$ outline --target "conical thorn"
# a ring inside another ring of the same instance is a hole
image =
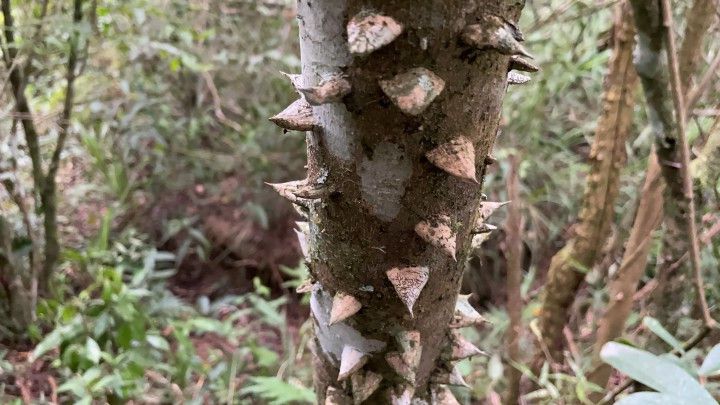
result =
[[[299,93],[298,89],[303,87],[303,79],[301,74],[294,74],[283,72],[281,71],[280,73],[289,79],[294,89]]]
[[[265,183],[272,187],[278,194],[295,204],[303,206],[308,205],[302,200],[313,200],[318,199],[327,194],[327,189],[324,185],[311,183],[307,179],[292,181],[284,183]]]
[[[520,85],[527,84],[531,79],[530,77],[514,71],[509,71],[508,74],[507,79],[507,83],[511,85]]]
[[[345,345],[341,355],[341,359],[338,377],[338,381],[344,380],[362,368],[367,363],[368,359],[367,354],[362,352],[351,346]]]
[[[529,72],[534,73],[532,72],[537,72],[541,69],[538,65],[518,55],[513,55],[510,57],[509,70],[513,70]]]
[[[400,300],[404,303],[413,318],[413,308],[415,303],[428,280],[429,276],[429,269],[426,267],[409,267],[405,268],[392,268],[385,273],[393,286]]]
[[[427,159],[437,167],[452,175],[471,182],[478,183],[476,175],[475,160],[475,151],[474,146],[470,140],[463,136],[458,137],[440,145],[434,149],[426,153]]]
[[[488,354],[478,348],[456,331],[452,331],[450,336],[450,353],[449,360],[454,361],[460,360],[477,355],[485,355]]]
[[[359,405],[369,398],[379,387],[382,380],[383,379],[381,375],[368,370],[364,372],[358,372],[351,374],[351,382],[354,404]]]
[[[299,88],[298,90],[303,94],[310,105],[320,105],[330,103],[339,102],[344,97],[351,92],[351,85],[349,81],[343,77],[339,76],[335,76],[323,81],[317,86],[306,88]]]
[[[334,295],[329,323],[331,325],[343,321],[355,314],[361,309],[362,305],[354,296],[341,292],[339,292]]]
[[[351,53],[359,55],[366,55],[391,43],[402,33],[404,27],[391,17],[368,12],[361,12],[352,18],[347,25],[347,32],[349,49]]]
[[[460,328],[482,324],[487,322],[487,320],[475,310],[470,303],[469,301],[471,294],[465,295],[460,294],[457,299],[453,318],[449,325],[450,328]]]
[[[532,59],[532,55],[519,43],[522,39],[517,28],[506,20],[498,16],[486,14],[482,17],[479,23],[466,26],[460,37],[463,42],[468,45],[479,50],[486,50],[490,49],[506,55],[523,55]]]
[[[415,225],[415,232],[426,242],[441,249],[456,261],[456,236],[450,225],[450,219],[446,216],[441,216],[439,219],[431,221],[422,221]]]
[[[428,69],[421,67],[417,67],[395,76],[389,80],[381,80],[379,83],[383,91],[400,110],[407,114],[415,116],[420,114],[426,110],[426,109],[445,88],[445,84],[444,80]]]
[[[298,99],[280,113],[270,118],[269,120],[278,126],[286,130],[307,131],[313,130],[317,123],[313,113],[311,105],[305,99]]]

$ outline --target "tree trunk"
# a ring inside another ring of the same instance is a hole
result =
[[[575,235],[552,259],[542,300],[540,329],[543,337],[542,344],[554,361],[562,361],[562,332],[570,314],[570,308],[587,271],[594,266],[604,243],[609,235],[614,218],[614,203],[618,193],[620,173],[626,162],[625,142],[631,129],[637,76],[632,63],[633,36],[632,15],[627,4],[617,6],[613,39],[613,53],[605,80],[603,99],[603,111],[597,126],[591,154],[591,164]],[[542,359],[534,361],[534,368],[539,369]]]
[[[13,246],[13,232],[9,223],[0,214],[0,283],[4,287],[7,298],[8,313],[6,318],[8,322],[3,322],[0,326],[9,327],[13,333],[21,334],[26,332],[28,327],[33,322],[34,309],[33,300],[30,294],[30,281],[29,272],[21,258],[16,255]]]
[[[511,202],[505,226],[506,231],[505,250],[507,261],[507,301],[506,308],[509,320],[509,324],[505,339],[508,362],[505,373],[507,381],[507,389],[505,397],[505,404],[518,404],[520,399],[520,387],[522,372],[516,365],[523,363],[520,341],[522,337],[522,318],[523,304],[521,291],[523,275],[522,259],[523,247],[522,233],[524,228],[524,221],[520,209],[518,167],[519,163],[515,156],[511,156],[510,169],[507,182],[508,196]]]
[[[655,134],[659,160],[661,164],[663,177],[668,186],[664,199],[665,218],[662,253],[657,271],[658,286],[653,293],[653,312],[657,318],[666,328],[675,334],[677,323],[681,317],[684,300],[667,300],[663,297],[674,296],[680,297],[690,284],[690,276],[689,265],[675,265],[689,249],[689,236],[685,230],[686,218],[690,208],[683,189],[681,149],[677,143],[675,134],[677,122],[674,118],[667,66],[662,51],[665,29],[662,25],[662,13],[658,2],[649,2],[653,4],[635,1],[632,6],[637,10],[642,10],[644,17],[638,24],[638,28],[647,40],[640,44],[639,52],[645,57],[637,67],[643,78],[643,85],[646,95],[649,117]],[[695,0],[687,15],[685,37],[679,52],[680,70],[683,92],[689,94],[688,88],[702,54],[704,37],[715,16],[711,11],[714,6],[709,0]],[[692,105],[687,105],[686,109],[691,109]],[[645,72],[640,72],[644,65]]]
[[[589,381],[602,387],[606,385],[610,376],[612,369],[609,365],[602,362],[600,358],[600,352],[605,344],[621,336],[625,328],[625,323],[633,307],[633,298],[640,280],[646,269],[648,254],[653,242],[653,233],[662,221],[663,213],[663,203],[662,196],[664,189],[664,183],[661,177],[659,164],[655,153],[651,153],[644,185],[642,189],[634,222],[620,266],[608,285],[609,302],[598,324],[598,329],[593,347],[592,370],[588,377]],[[595,394],[594,399],[599,400],[603,394]]]
[[[487,155],[495,140],[511,59],[514,67],[525,69],[530,65],[516,56],[527,53],[519,43],[523,38],[514,25],[522,5],[500,0],[396,1],[299,0],[298,7],[303,75],[290,77],[303,97],[271,120],[286,129],[308,131],[308,171],[306,180],[273,185],[282,195],[290,199],[310,221],[300,226],[312,278],[311,310],[315,325],[315,386],[319,403],[386,403],[409,404],[413,397],[436,403],[454,403],[446,384],[463,384],[451,362],[480,352],[449,327],[468,326],[480,318],[463,299],[455,304],[473,233],[481,223],[481,184]]]

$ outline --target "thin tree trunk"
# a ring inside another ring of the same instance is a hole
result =
[[[588,380],[603,387],[607,384],[612,368],[600,361],[599,354],[604,344],[620,336],[624,329],[626,321],[632,309],[634,293],[645,270],[653,232],[659,225],[664,216],[668,230],[663,240],[667,246],[666,253],[658,278],[658,284],[653,295],[657,297],[664,296],[656,302],[681,301],[665,299],[665,286],[670,273],[687,254],[687,244],[684,251],[675,246],[684,241],[671,241],[672,236],[685,229],[683,224],[686,220],[677,206],[686,200],[682,194],[677,199],[669,202],[673,212],[663,214],[669,199],[677,198],[683,190],[663,193],[669,176],[679,176],[670,180],[682,189],[682,180],[678,167],[674,172],[667,168],[661,169],[659,155],[653,150],[649,159],[647,173],[634,223],[620,267],[608,287],[609,303],[601,319],[593,350],[593,369]],[[643,83],[650,110],[651,123],[656,131],[667,131],[668,143],[675,145],[673,128],[661,123],[673,120],[672,105],[663,119],[657,118],[658,111],[664,111],[670,96],[667,92],[667,73],[656,67],[664,66],[664,58],[657,59],[663,43],[662,27],[654,26],[652,35],[659,35],[653,40],[661,42],[650,47],[648,37],[652,24],[645,20],[659,18],[657,25],[662,21],[659,3],[649,10],[657,14],[647,14],[648,9],[642,9],[643,19],[638,24],[641,39],[638,52],[639,71],[644,74]],[[698,33],[689,28],[680,54],[688,57],[700,52],[702,42]],[[688,22],[698,18],[707,5],[705,0],[697,0],[688,13]],[[696,67],[696,62],[685,60],[681,67],[685,73],[684,87],[689,86],[691,73]],[[656,135],[657,145],[666,141],[662,132]],[[680,154],[666,149],[662,155]],[[667,252],[675,252],[676,256],[668,257]],[[638,1],[641,8],[649,4]],[[660,97],[668,97],[665,102]],[[655,62],[660,63],[653,68]],[[600,399],[599,393],[595,399]]]
[[[651,153],[644,185],[642,189],[635,219],[625,250],[621,264],[608,286],[609,301],[603,315],[598,324],[598,330],[593,348],[593,370],[588,377],[589,381],[602,387],[607,384],[612,368],[601,361],[599,355],[604,344],[620,336],[624,330],[625,322],[632,309],[634,295],[639,281],[646,269],[648,253],[652,245],[653,233],[662,221],[663,215],[663,196],[664,184],[661,177],[660,167],[655,154]],[[597,400],[603,395],[598,394]]]
[[[319,403],[409,404],[412,397],[452,404],[454,399],[445,384],[462,384],[452,362],[480,352],[449,326],[466,326],[480,319],[465,300],[457,300],[462,273],[480,213],[482,176],[486,157],[496,135],[511,56],[526,53],[519,43],[523,39],[512,23],[522,7],[502,0],[396,1],[299,0],[298,5],[303,73],[291,78],[303,97],[272,120],[284,128],[308,131],[308,175],[304,181],[273,185],[280,193],[293,201],[310,220],[301,226],[313,282],[311,308],[315,326],[315,386]],[[514,66],[528,66],[515,58]]]
[[[69,49],[66,69],[66,92],[59,127],[58,139],[47,169],[47,174],[43,173],[39,136],[33,121],[33,113],[25,93],[27,82],[23,74],[28,71],[34,55],[31,53],[23,68],[18,61],[17,47],[11,0],[0,0],[3,15],[6,44],[4,55],[7,68],[10,72],[9,79],[13,92],[16,110],[20,117],[30,158],[32,163],[33,193],[38,207],[43,216],[44,242],[44,257],[38,278],[40,289],[46,292],[49,290],[49,283],[60,256],[60,245],[57,226],[57,206],[56,177],[68,132],[74,101],[74,83],[77,76],[80,37],[78,24],[82,21],[83,15],[82,9],[84,0],[73,0],[73,30],[70,34]],[[41,11],[42,20],[47,10],[47,2],[43,2]],[[34,38],[39,38],[42,27],[39,27]],[[41,249],[36,244],[32,249]]]
[[[689,208],[682,189],[681,162],[681,150],[673,142],[660,159],[667,162],[664,166],[663,173],[665,180],[670,186],[665,199],[665,233],[663,237],[662,254],[658,269],[658,285],[653,294],[653,303],[654,315],[665,327],[674,332],[679,319],[683,300],[666,300],[661,298],[670,295],[680,297],[687,289],[690,280],[688,266],[683,265],[678,269],[675,264],[689,249],[689,239],[684,226]],[[684,93],[688,93],[691,80],[701,59],[704,37],[715,17],[713,0],[696,0],[687,11],[685,37],[679,53],[681,83]],[[648,103],[657,106],[663,105],[663,112],[670,121],[661,128],[674,142],[674,122],[672,112],[672,99],[666,90],[663,94],[664,101],[648,98]],[[647,29],[647,35],[657,37],[656,42],[663,43],[662,15],[658,7],[648,18],[660,18],[657,26]],[[647,82],[652,86],[663,86],[663,90],[670,88],[666,69],[662,69],[658,75],[655,83]],[[687,97],[690,103],[698,100],[693,97]],[[688,111],[692,105],[687,105]]]
[[[685,30],[683,43],[678,56],[680,63],[679,68],[683,91],[685,94],[689,91],[693,76],[697,71],[698,65],[702,60],[703,41],[713,21],[716,17],[716,0],[695,0],[692,7],[688,8],[685,18]]]
[[[522,260],[523,242],[521,237],[523,229],[523,220],[520,208],[519,194],[518,159],[513,155],[507,182],[508,188],[508,197],[511,201],[506,222],[506,233],[507,281],[507,311],[510,322],[506,337],[506,344],[509,364],[506,368],[507,383],[508,387],[505,399],[506,404],[519,404],[520,392],[520,384],[522,373],[515,365],[523,363],[520,348],[520,342],[522,330],[522,312],[523,306],[521,292],[522,276]]]
[[[69,131],[74,99],[74,83],[77,76],[77,69],[80,37],[78,24],[83,20],[83,0],[74,0],[73,13],[73,31],[70,35],[69,50],[66,68],[66,91],[59,129],[57,142],[49,164],[47,173],[39,189],[42,204],[45,236],[45,245],[44,250],[45,258],[39,280],[41,289],[47,292],[52,275],[60,256],[60,244],[57,226],[57,181],[56,177],[65,143]]]
[[[694,177],[700,184],[704,188],[714,190],[720,176],[720,116],[718,116],[713,124],[708,131],[708,135],[706,141],[698,155],[691,164],[691,171]]]
[[[617,6],[615,18],[613,53],[605,80],[603,99],[603,111],[597,126],[591,156],[591,164],[575,235],[552,259],[542,300],[540,328],[542,335],[543,354],[546,349],[554,361],[562,361],[563,329],[571,312],[570,308],[587,271],[594,266],[604,243],[609,235],[611,225],[614,219],[614,203],[618,193],[620,172],[626,162],[625,143],[631,128],[637,77],[632,62],[633,35],[632,16],[627,4]],[[540,366],[543,359],[539,358],[534,365],[536,369]]]

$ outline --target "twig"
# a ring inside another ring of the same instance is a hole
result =
[[[227,118],[222,108],[222,100],[216,87],[213,78],[209,72],[203,72],[202,75],[207,85],[209,91],[213,100],[213,105],[214,113],[219,122],[229,127],[238,132],[242,132],[242,126],[238,123],[232,120]]]
[[[710,83],[715,77],[717,72],[720,67],[720,50],[718,50],[717,54],[710,64],[708,68],[696,86],[691,89],[687,94],[686,108],[685,109],[686,115],[690,115],[692,110],[706,90],[711,87]]]
[[[698,297],[698,303],[701,309],[705,326],[713,328],[716,322],[712,317],[706,299],[700,259],[700,250],[695,219],[695,209],[693,185],[690,170],[690,152],[685,130],[685,110],[678,65],[673,27],[672,11],[669,0],[662,0],[663,21],[666,35],[666,52],[670,69],[671,89],[677,122],[676,126],[678,139],[681,148],[682,166],[681,170],[684,196],[688,205],[688,210],[686,220],[686,228],[690,241],[690,256]]]

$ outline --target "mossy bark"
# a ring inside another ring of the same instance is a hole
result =
[[[351,83],[352,91],[338,102],[312,106],[316,128],[307,134],[308,152],[307,182],[320,188],[320,198],[307,201],[309,219],[308,262],[315,285],[311,305],[316,329],[315,350],[315,389],[322,404],[330,387],[334,398],[350,400],[357,393],[350,381],[337,381],[343,348],[349,345],[366,353],[361,373],[371,372],[383,378],[366,403],[386,404],[406,393],[430,401],[431,379],[450,366],[444,355],[450,338],[448,324],[452,319],[463,270],[471,240],[471,232],[482,198],[481,185],[439,170],[425,155],[437,146],[460,137],[468,138],[474,147],[474,163],[481,184],[485,158],[495,141],[510,58],[492,49],[478,50],[463,44],[459,37],[465,27],[491,15],[515,22],[523,4],[498,0],[394,1],[300,0],[298,4],[303,72],[299,86],[315,87],[328,77],[342,75]],[[402,103],[389,97],[386,81],[417,68],[425,68],[444,81],[444,90],[420,113],[415,109],[401,110]],[[373,14],[390,17],[403,27],[401,34],[388,44],[366,55],[350,54],[346,27],[353,16]],[[429,268],[429,279],[416,300],[412,316],[388,277],[388,269]],[[388,353],[408,351],[399,337],[411,331],[420,333],[421,356],[412,379],[387,363]],[[444,249],[426,241],[415,230],[420,222],[447,221],[457,246],[456,260]],[[333,295],[339,292],[354,296],[363,307],[349,318],[328,327]]]
[[[648,254],[652,245],[654,232],[662,221],[663,215],[663,199],[664,183],[661,177],[660,168],[656,155],[652,153],[650,157],[644,185],[642,189],[632,229],[628,239],[620,267],[608,284],[609,301],[603,314],[598,323],[598,329],[593,347],[592,370],[588,377],[589,381],[603,388],[608,382],[612,369],[609,365],[602,362],[600,358],[600,352],[605,344],[621,336],[625,328],[625,324],[633,306],[633,298],[640,280],[646,269]],[[599,400],[602,394],[595,394],[594,399]]]
[[[605,80],[603,98],[603,112],[598,122],[590,158],[591,160],[581,209],[574,236],[552,259],[542,300],[540,327],[543,344],[554,361],[562,361],[562,331],[569,317],[571,305],[587,271],[593,267],[608,236],[614,219],[614,203],[618,194],[620,173],[626,162],[625,142],[631,129],[637,76],[632,62],[633,36],[632,17],[628,5],[617,7],[613,39],[613,53]]]
[[[646,40],[641,43],[637,53],[645,56],[638,65],[639,72],[643,69],[643,86],[646,96],[649,118],[655,134],[658,157],[667,188],[664,195],[664,230],[661,254],[657,270],[658,285],[654,291],[652,297],[654,315],[666,328],[675,333],[678,322],[682,316],[684,300],[666,300],[667,295],[681,297],[690,285],[690,266],[679,261],[690,249],[690,239],[685,226],[690,207],[683,188],[681,148],[676,139],[676,120],[673,111],[669,74],[663,50],[665,33],[665,28],[662,23],[663,18],[659,2],[646,2],[634,0],[633,7],[644,16],[638,23],[638,29]],[[715,16],[713,2],[706,0],[696,0],[687,12],[685,37],[678,55],[682,90],[686,94],[701,58],[704,37]],[[660,63],[654,66],[656,60]]]

